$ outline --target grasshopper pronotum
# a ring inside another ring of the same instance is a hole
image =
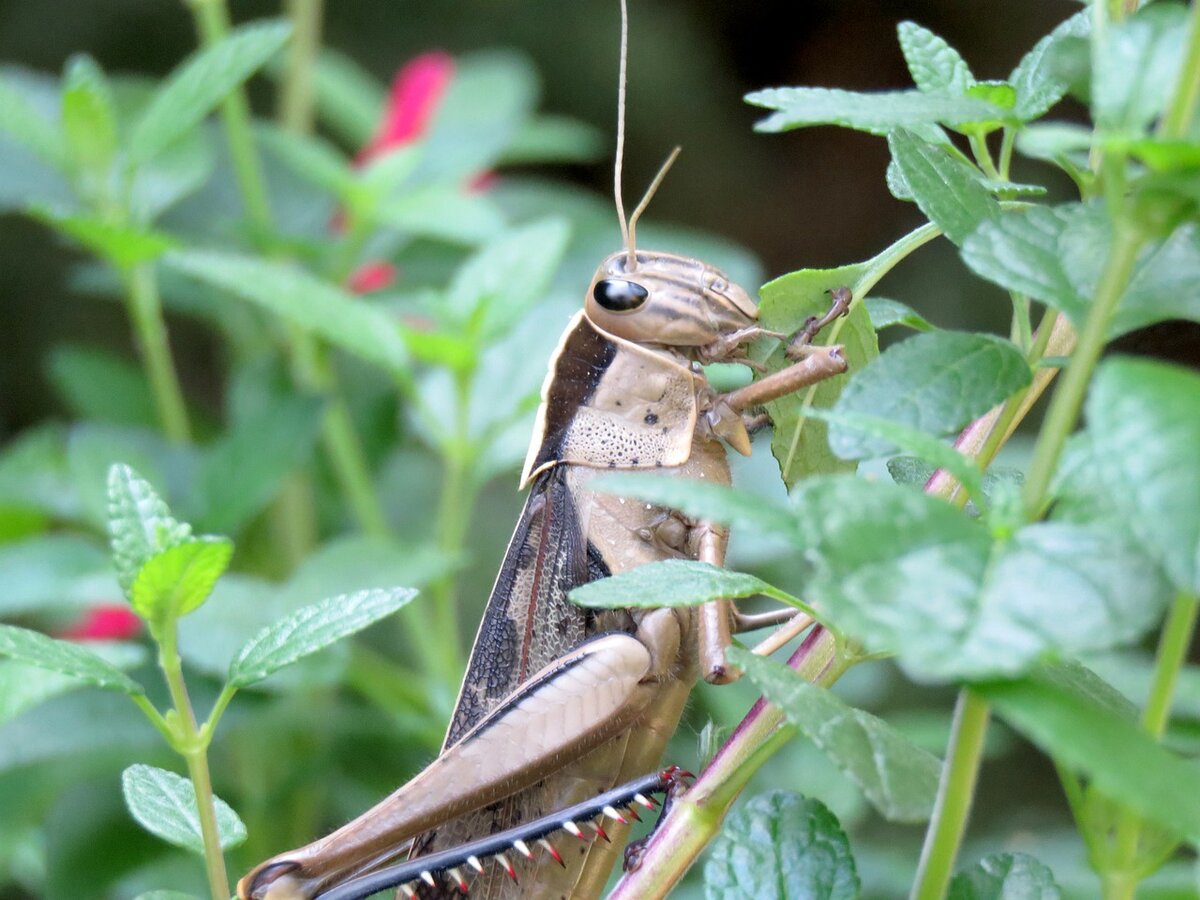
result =
[[[724,445],[750,453],[743,412],[846,369],[839,347],[812,348],[800,361],[741,390],[719,394],[708,385],[701,363],[745,360],[745,345],[763,334],[751,296],[714,267],[693,258],[635,248],[636,223],[666,169],[665,165],[627,223],[620,194],[628,14],[622,1],[622,49],[614,191],[625,247],[601,262],[586,293],[584,309],[571,320],[550,362],[537,421],[520,484],[531,489],[486,607],[442,752],[426,769],[367,812],[326,837],[263,862],[238,883],[242,900],[358,897],[397,883],[405,894],[436,898],[469,889],[489,898],[595,897],[603,887],[624,837],[625,817],[616,807],[636,800],[618,790],[597,808],[594,798],[656,768],[695,679],[729,680],[723,653],[739,620],[727,600],[692,609],[588,611],[571,605],[566,594],[575,586],[655,560],[688,558],[723,564],[727,534],[714,523],[689,519],[676,511],[588,490],[591,478],[607,470],[644,469],[723,484],[730,480]],[[606,815],[614,821],[589,827],[616,840],[565,845],[562,854],[547,839],[546,822],[587,838],[575,818]],[[389,880],[357,880],[407,855],[431,860]],[[539,840],[546,859],[524,873],[518,887],[509,856],[532,855]],[[508,855],[479,840],[491,837],[515,848]],[[478,853],[488,853],[500,864],[484,867]]]

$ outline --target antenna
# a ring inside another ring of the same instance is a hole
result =
[[[622,196],[622,174],[625,131],[625,120],[628,42],[628,15],[627,0],[620,0],[621,18],[618,94],[618,114],[616,148],[614,171],[614,196],[617,209],[623,242],[628,250],[627,269],[633,269],[636,264],[633,244],[630,239],[630,229],[626,220]]]
[[[636,224],[647,207],[670,168],[680,153],[682,148],[677,145],[671,152],[648,187],[643,197],[629,219],[626,243],[628,250],[627,270],[631,270],[636,266],[635,251],[635,236]]]

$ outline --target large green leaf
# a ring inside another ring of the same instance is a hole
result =
[[[1138,131],[1147,125],[1165,109],[1175,84],[1187,41],[1188,13],[1184,6],[1172,3],[1162,3],[1148,7],[1112,26],[1096,44],[1093,56],[1092,92],[1092,109],[1096,122],[1101,128],[1119,131]]]
[[[137,764],[126,769],[122,775],[123,794],[130,813],[147,831],[170,843],[201,855],[205,852],[194,786],[189,779],[153,766]],[[220,849],[229,849],[244,842],[247,835],[245,826],[231,807],[218,797],[213,797]]]
[[[847,837],[831,812],[817,801],[790,792],[778,791],[753,798],[730,816],[712,846],[704,871],[706,900],[850,900],[859,896],[859,879]]]
[[[284,321],[321,337],[337,347],[395,373],[407,372],[409,363],[407,350],[392,317],[338,286],[310,275],[294,265],[234,253],[189,250],[172,252],[165,260],[171,267],[268,310]]]
[[[917,746],[882,719],[847,705],[827,690],[810,684],[785,665],[732,646],[727,653],[728,660],[742,670],[763,692],[769,701],[783,709],[788,718],[858,786],[876,809],[888,820],[900,822],[923,822],[928,820],[934,807],[942,765],[936,757]]]
[[[999,214],[999,205],[980,181],[977,170],[945,147],[926,142],[911,132],[899,128],[888,135],[889,148],[909,192],[921,210],[954,243],[959,244],[984,221]]]
[[[997,853],[985,857],[969,869],[958,872],[949,885],[948,900],[1060,900],[1063,895],[1050,869],[1033,857],[1023,853]]]
[[[33,536],[23,540],[0,543],[0,570],[3,574],[3,588],[0,592],[0,617],[77,608],[115,596],[118,590],[107,555],[98,543],[79,534],[59,532]]]
[[[130,360],[99,348],[63,344],[53,350],[49,363],[49,375],[59,396],[79,418],[94,421],[153,427],[157,425],[153,399],[144,371]]]
[[[387,590],[365,590],[357,593],[329,598],[301,609],[281,621],[262,630],[242,647],[230,666],[228,682],[235,687],[243,687],[262,680],[272,673],[365,628],[401,608],[416,595],[415,589],[395,588]]]
[[[241,26],[219,42],[196,52],[176,68],[158,90],[131,129],[128,142],[128,161],[135,167],[152,159],[194,128],[231,92],[263,65],[284,45],[291,31],[290,24],[279,22],[260,22]]]
[[[1016,90],[1016,100],[1013,111],[1016,116],[1023,121],[1030,121],[1040,117],[1060,100],[1068,90],[1069,83],[1055,63],[1055,55],[1064,42],[1070,38],[1086,36],[1090,28],[1090,12],[1084,10],[1067,19],[1041,40],[1023,57],[1007,80]]]
[[[1146,360],[1116,358],[1106,361],[1097,374],[1087,400],[1088,433],[1094,450],[1093,463],[1100,489],[1147,554],[1160,561],[1177,590],[1200,593],[1200,468],[1195,461],[1200,444],[1200,378],[1192,371]]]
[[[928,139],[936,139],[936,124],[955,125],[998,118],[1004,113],[989,103],[974,99],[913,91],[886,91],[867,93],[821,88],[786,87],[761,90],[746,95],[745,100],[750,104],[775,110],[773,114],[755,125],[757,131],[774,132],[815,125],[837,125],[881,135],[898,128],[908,128]]]
[[[13,660],[0,661],[0,724],[7,722],[26,710],[51,698],[94,683],[76,675]],[[121,671],[134,668],[144,663],[147,656],[145,648],[137,644],[91,642],[87,648],[93,655]]]
[[[7,135],[45,162],[60,170],[68,167],[63,136],[57,126],[29,101],[17,85],[8,78],[0,78],[0,133]]]
[[[108,690],[118,691],[132,696],[145,694],[144,688],[123,673],[116,666],[78,644],[51,638],[39,632],[13,626],[0,624],[0,655],[14,660],[68,676],[85,684]]]
[[[1033,375],[1022,354],[1011,342],[988,334],[941,331],[914,336],[894,345],[852,377],[834,407],[835,413],[852,413],[876,416],[935,435],[944,435],[957,430],[1029,384]],[[829,437],[830,448],[842,458],[861,458],[889,452],[889,443],[833,424]]]
[[[646,564],[616,575],[587,583],[572,590],[569,594],[571,601],[583,606],[605,608],[680,606],[697,605],[719,599],[738,599],[761,594],[783,600],[786,595],[756,577],[692,560],[666,560]]]

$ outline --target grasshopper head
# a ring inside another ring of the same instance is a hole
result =
[[[744,289],[730,281],[721,271],[698,260],[678,255],[640,250],[636,252],[636,266],[630,268],[628,251],[622,250],[607,257],[598,268],[586,297],[586,315],[596,326],[609,333],[638,343],[683,348],[707,347],[728,334],[753,326],[757,318],[757,306]]]

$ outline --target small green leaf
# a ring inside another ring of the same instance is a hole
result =
[[[134,819],[148,831],[167,842],[200,855],[205,853],[195,790],[190,780],[171,772],[144,764],[134,764],[122,773],[122,787],[126,804]],[[230,849],[244,842],[247,836],[245,826],[232,808],[219,798],[213,796],[220,849]]]
[[[937,139],[937,124],[954,125],[1000,118],[1004,112],[979,100],[913,91],[889,91],[865,93],[819,88],[787,87],[761,90],[746,95],[745,101],[753,105],[775,110],[774,114],[756,123],[755,131],[775,132],[816,125],[837,125],[879,135],[901,128],[911,129],[927,139]]]
[[[907,186],[921,210],[955,243],[959,244],[984,221],[997,215],[1000,207],[982,184],[975,169],[943,147],[933,145],[904,130],[897,130],[888,135],[889,147]]]
[[[45,116],[24,96],[19,88],[8,79],[0,79],[0,134],[6,134],[22,146],[59,171],[67,169],[67,161],[64,149],[64,140],[57,125]]]
[[[1200,594],[1200,467],[1194,464],[1200,441],[1200,377],[1189,370],[1156,362],[1117,357],[1104,362],[1095,378],[1087,401],[1088,431],[1095,451],[1094,464],[1100,488],[1147,554],[1160,562],[1178,591]]]
[[[949,885],[948,900],[1060,900],[1063,894],[1049,868],[1033,857],[1022,852],[992,854],[984,858],[969,869],[956,874]]]
[[[76,643],[54,639],[35,631],[8,625],[0,624],[0,656],[6,656],[17,661],[69,676],[85,684],[134,696],[142,695],[146,692],[142,686],[124,674],[114,665]]]
[[[1047,122],[1028,126],[1020,131],[1016,140],[1016,146],[1019,151],[1030,158],[1039,159],[1054,163],[1073,154],[1085,154],[1090,150],[1092,143],[1092,131],[1086,127],[1069,123]]]
[[[756,796],[731,814],[712,846],[704,871],[706,900],[760,900],[765,897],[787,900],[850,900],[859,896],[860,882],[847,837],[831,812],[819,802],[790,792],[778,791]]]
[[[1200,808],[1193,799],[1200,795],[1200,770],[1192,760],[1176,755],[1140,729],[1137,722],[1120,717],[1062,684],[1049,682],[1036,677],[1017,681],[980,684],[976,688],[998,714],[1064,766],[1087,776],[1096,790],[1194,842],[1200,841]]]
[[[274,127],[262,127],[258,132],[258,136],[267,150],[300,177],[331,194],[335,198],[345,201],[353,190],[356,179],[348,161],[339,150],[319,136],[301,134]]]
[[[957,430],[1029,384],[1033,374],[1021,353],[1011,342],[991,335],[943,331],[917,335],[894,345],[851,378],[834,407],[835,414],[848,413],[875,416],[934,435],[944,435]],[[850,431],[834,423],[830,433],[830,448],[842,458],[861,458],[889,453],[892,445],[860,431]]]
[[[97,178],[105,177],[117,152],[117,126],[111,90],[102,70],[90,56],[82,55],[70,58],[63,78],[62,113],[63,127],[69,150],[78,171]]]
[[[290,264],[231,253],[189,250],[172,252],[165,260],[170,267],[230,293],[267,310],[287,322],[323,338],[335,346],[394,373],[407,373],[409,364],[407,351],[391,316],[334,284],[319,279]]]
[[[111,467],[108,474],[108,502],[109,532],[119,583],[128,595],[138,574],[147,560],[164,550],[187,541],[191,535],[191,527],[172,518],[166,505],[148,483],[142,479],[128,466],[118,464]]]
[[[897,28],[899,40],[908,68],[918,89],[924,92],[962,95],[976,81],[967,64],[958,52],[943,39],[931,31],[911,21],[902,21]]]
[[[729,486],[645,473],[603,474],[588,484],[590,490],[643,500],[677,510],[693,517],[727,525],[736,530],[744,529],[786,535],[796,533],[795,521],[791,511],[768,498]]]
[[[441,185],[429,185],[412,190],[390,202],[382,203],[375,213],[377,220],[408,234],[466,244],[474,244],[497,237],[505,226],[505,220],[493,201],[485,195],[468,192],[459,186]]]
[[[1144,8],[1134,15],[1112,25],[1094,48],[1092,87],[1092,109],[1094,118],[1102,130],[1139,132],[1164,110],[1173,90],[1187,41],[1188,13],[1186,7],[1171,3],[1163,3]]]
[[[150,223],[183,199],[201,188],[213,172],[216,156],[209,133],[202,129],[196,129],[176,141],[152,160],[140,165],[133,175],[128,204],[135,222]]]
[[[916,745],[881,719],[845,704],[829,691],[806,682],[787,666],[732,646],[727,652],[729,662],[739,667],[759,687],[770,702],[782,708],[789,719],[859,787],[874,807],[889,821],[916,823],[928,821],[933,809],[942,767],[941,761]]]
[[[365,628],[407,604],[417,593],[412,588],[363,590],[357,593],[329,598],[301,609],[259,632],[241,648],[231,664],[228,681],[231,686],[240,688],[262,680],[272,673]]]
[[[88,250],[122,271],[141,263],[149,262],[159,257],[177,244],[173,239],[159,232],[126,224],[115,224],[93,214],[72,214],[58,211],[42,206],[35,206],[29,210],[30,215],[64,235],[76,241]]]
[[[214,584],[227,567],[233,552],[233,544],[227,539],[208,536],[200,536],[167,548],[149,558],[141,567],[130,591],[131,605],[145,620],[156,623],[168,622],[190,613],[201,605],[211,592]]]
[[[756,577],[693,560],[667,560],[648,563],[619,574],[587,583],[572,590],[569,596],[572,602],[591,608],[650,608],[666,606],[693,606],[720,599],[738,599],[762,594],[780,599],[786,595]]]
[[[1017,118],[1027,122],[1038,118],[1058,102],[1067,92],[1070,82],[1059,73],[1054,61],[1055,54],[1064,41],[1073,38],[1086,36],[1090,30],[1090,12],[1085,10],[1075,14],[1055,28],[1051,33],[1040,40],[1022,59],[1007,80],[1016,90],[1016,101],[1013,111]]]
[[[219,42],[196,52],[175,68],[155,94],[149,105],[133,125],[128,142],[129,163],[135,167],[152,159],[199,124],[225,97],[247,79],[284,45],[291,31],[291,24],[267,21],[240,26]]]
[[[917,331],[926,332],[938,330],[920,314],[904,303],[891,299],[879,297],[867,297],[864,302],[873,328],[877,331],[890,327],[900,325]]]
[[[843,375],[828,379],[799,392],[768,404],[767,409],[774,423],[771,446],[785,483],[789,488],[808,475],[850,471],[855,467],[838,458],[828,447],[826,423],[805,418],[799,411],[806,406],[824,408],[833,406],[849,378]],[[829,270],[799,270],[768,282],[760,290],[760,325],[789,335],[799,330],[810,316],[824,314],[830,307],[829,291],[847,285],[853,290],[869,268],[868,262]],[[816,337],[819,344],[843,344],[850,372],[857,372],[878,356],[878,341],[863,303],[852,304],[848,315],[838,319]],[[764,361],[771,372],[789,365],[782,348],[776,347]]]
[[[483,247],[458,269],[448,289],[447,304],[450,311],[462,321],[481,320],[479,335],[485,338],[502,333],[520,318],[529,306],[544,296],[559,265],[569,237],[569,228],[564,220],[546,219],[506,233]],[[521,287],[514,294],[516,283]]]

